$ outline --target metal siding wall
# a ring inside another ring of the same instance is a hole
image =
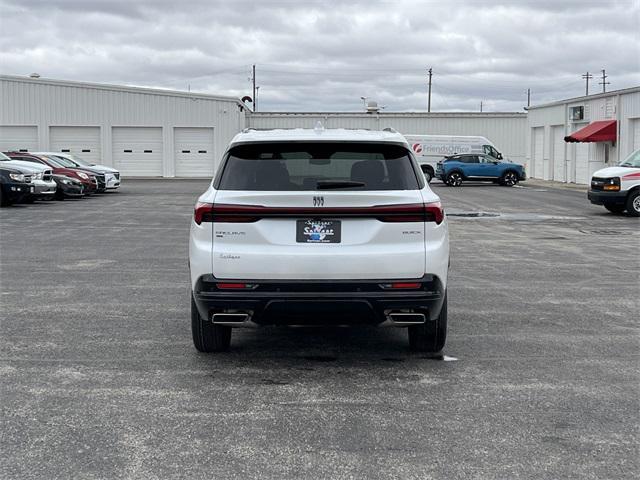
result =
[[[49,150],[49,126],[101,126],[102,164],[113,165],[111,130],[115,126],[146,126],[163,127],[165,160],[163,170],[164,176],[172,176],[174,171],[173,127],[205,127],[214,128],[216,152],[216,167],[223,152],[216,146],[226,145],[237,132],[244,128],[245,113],[239,111],[238,104],[232,100],[219,99],[158,92],[133,91],[97,87],[90,85],[71,85],[43,80],[4,78],[0,79],[0,125],[37,125],[39,134],[38,150]]]
[[[404,134],[426,134],[477,135],[484,136],[491,140],[506,157],[521,163],[525,161],[526,153],[525,145],[527,120],[525,114],[488,114],[484,115],[459,113],[453,114],[383,114],[379,115],[357,114],[304,114],[256,113],[247,116],[248,127],[260,129],[287,128],[313,128],[319,120],[326,128],[353,128],[380,129],[391,127]]]
[[[617,149],[618,153],[617,160],[620,161],[624,159],[636,149],[640,148],[640,138],[634,142],[634,136],[636,129],[640,123],[640,91],[619,96],[618,108],[619,110],[618,116],[619,122],[619,141],[617,145]]]

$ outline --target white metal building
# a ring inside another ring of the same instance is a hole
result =
[[[267,113],[260,112],[247,115],[247,126],[258,129],[279,128],[313,128],[319,120],[327,128],[355,128],[380,129],[391,127],[403,134],[460,135],[470,135],[483,136],[491,140],[506,157],[518,163],[524,163],[526,156],[526,141],[527,119],[526,113],[475,113],[471,112],[449,113],[292,113]]]
[[[585,96],[532,107],[528,111],[527,146],[527,170],[529,177],[581,184],[589,183],[592,173],[601,168],[615,164],[640,147],[640,86],[606,93]],[[594,141],[588,138],[584,141],[567,143],[566,139],[596,121],[607,121],[616,133],[610,141]]]
[[[154,89],[61,81],[26,77],[0,76],[0,151],[16,150],[31,151],[59,151],[76,153],[85,158],[118,168],[124,176],[211,177],[218,161],[230,139],[245,126],[245,109],[243,104],[236,98]]]

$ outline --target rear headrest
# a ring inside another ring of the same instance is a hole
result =
[[[370,186],[378,186],[383,183],[385,176],[384,166],[381,160],[363,160],[353,164],[351,170],[351,180],[353,181],[362,182]]]

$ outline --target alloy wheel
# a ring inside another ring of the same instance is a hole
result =
[[[514,172],[509,172],[505,175],[504,182],[505,184],[509,186],[514,186],[517,182],[517,178]]]
[[[462,183],[462,177],[459,173],[455,172],[448,175],[447,179],[447,183],[451,186],[460,186]]]

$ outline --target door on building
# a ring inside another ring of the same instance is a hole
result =
[[[589,182],[589,149],[590,147],[588,143],[575,143],[575,184],[585,184]]]
[[[543,178],[543,173],[544,165],[543,167],[544,144],[544,127],[537,127],[533,129],[533,148],[534,152],[533,159],[533,169],[532,176],[535,178]]]
[[[163,143],[162,128],[158,127],[112,127],[112,150],[114,166],[119,169],[123,176],[163,176]]]
[[[50,150],[58,152],[71,153],[78,156],[86,161],[98,164],[102,163],[100,127],[50,126],[50,128]]]
[[[213,128],[198,128],[176,127],[174,130],[175,176],[180,177],[212,177],[215,169],[214,144],[214,132]]]
[[[552,138],[553,140],[551,157],[553,160],[553,180],[562,182],[566,182],[565,163],[565,153],[564,130],[564,126],[561,125],[552,127]]]
[[[0,126],[0,151],[21,151],[25,152],[38,150],[38,135],[36,126]]]
[[[633,146],[632,152],[638,149],[640,149],[640,118],[632,120],[632,124]]]

